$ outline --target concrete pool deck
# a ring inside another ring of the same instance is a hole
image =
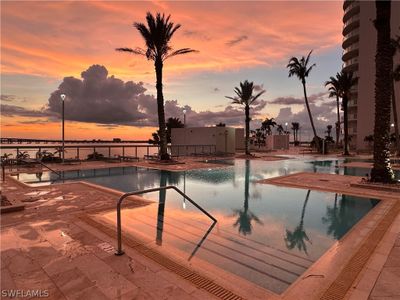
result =
[[[25,211],[1,215],[1,285],[3,290],[17,289],[24,290],[40,289],[49,291],[51,299],[213,299],[214,296],[197,285],[190,282],[131,247],[126,247],[127,256],[114,257],[115,238],[83,221],[82,216],[116,208],[114,204],[119,194],[84,183],[69,183],[38,187],[27,187],[9,178],[2,186],[2,192],[14,201],[28,200]],[[399,252],[400,218],[397,212],[392,221],[384,231],[364,266],[345,294],[345,299],[384,299],[396,299],[400,297],[395,285],[400,277]],[[359,235],[358,246],[368,237],[381,220],[399,201],[399,194],[369,190],[350,187],[350,183],[361,180],[356,177],[322,174],[298,173],[292,175],[271,179],[262,183],[321,190],[383,199],[376,212],[361,220],[359,225],[365,225],[366,230],[357,226],[358,231],[352,230],[352,237]],[[313,273],[313,267],[281,296],[266,293],[264,299],[318,299],[330,286],[320,282],[319,273]],[[135,163],[93,163],[60,167],[74,169],[80,166],[90,169],[108,167],[135,166]],[[319,264],[328,268],[332,254],[326,254]],[[240,294],[243,298],[255,299],[253,292],[244,289]],[[144,206],[147,202],[138,197],[129,205],[136,206]],[[343,268],[338,268],[337,272],[332,272],[328,279],[333,283]],[[198,161],[204,158],[195,157],[191,166],[197,166]],[[341,258],[347,263],[350,257],[345,255]],[[354,253],[359,248],[349,246]],[[227,290],[232,290],[236,287],[227,285]]]

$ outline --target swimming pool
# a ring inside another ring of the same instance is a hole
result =
[[[255,182],[259,180],[304,171],[345,174],[349,169],[339,168],[340,161],[330,160],[320,161],[290,160],[267,162],[262,161],[234,160],[220,168],[174,172],[132,167],[91,170],[69,171],[64,173],[65,180],[82,180],[123,191],[129,191],[167,185],[174,185],[178,187],[209,212],[218,220],[217,226],[211,228],[212,222],[189,203],[184,201],[182,197],[172,191],[168,191],[166,195],[156,193],[144,195],[155,202],[147,206],[133,209],[123,209],[123,225],[125,230],[142,237],[157,247],[164,247],[169,253],[173,249],[193,265],[201,265],[205,262],[276,293],[282,293],[380,201],[331,193],[280,187]],[[35,174],[20,174],[18,179],[30,183],[39,182],[38,176],[45,183],[57,183],[56,176],[50,173],[44,173],[39,176]],[[115,212],[106,212],[104,218],[110,222],[115,222]]]

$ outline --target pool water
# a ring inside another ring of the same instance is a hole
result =
[[[375,199],[369,199],[338,194],[283,187],[256,183],[257,180],[303,171],[357,175],[361,171],[348,168],[339,168],[340,161],[331,160],[319,161],[296,160],[295,159],[271,162],[242,160],[223,161],[219,169],[208,169],[174,172],[132,167],[91,170],[69,171],[64,173],[65,180],[82,180],[123,191],[130,191],[168,185],[175,185],[183,191],[218,220],[216,226],[212,227],[212,221],[174,191],[170,190],[166,193],[154,193],[143,195],[156,202],[145,207],[133,209],[123,209],[122,215],[124,229],[142,237],[167,251],[174,249],[192,264],[201,266],[205,262],[276,293],[281,293],[302,274],[379,202]],[[48,182],[52,183],[57,182],[57,176],[50,173],[44,173],[39,176],[32,174],[20,174],[18,179],[29,183]],[[103,217],[110,222],[115,222],[115,212],[108,212]]]

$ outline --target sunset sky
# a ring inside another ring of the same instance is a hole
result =
[[[61,84],[68,97],[66,103],[66,138],[101,138],[148,139],[157,123],[155,101],[155,77],[153,64],[142,57],[116,52],[114,48],[144,46],[142,38],[132,26],[132,22],[144,22],[146,12],[171,14],[172,21],[182,25],[173,38],[172,44],[175,49],[189,47],[200,52],[172,58],[166,61],[164,69],[164,93],[167,117],[183,117],[183,106],[187,111],[187,125],[192,126],[214,125],[221,122],[234,126],[242,126],[244,118],[241,108],[231,105],[226,96],[234,96],[233,88],[246,78],[267,91],[253,110],[253,129],[266,117],[275,117],[280,123],[299,121],[306,132],[309,122],[305,111],[301,83],[295,78],[288,78],[287,64],[290,57],[306,55],[313,48],[312,61],[317,64],[308,81],[308,91],[319,132],[323,136],[327,124],[335,124],[334,101],[327,98],[324,82],[341,68],[342,1],[239,2],[205,1],[160,2],[156,1],[107,2],[29,1],[1,1],[1,136],[15,137],[60,138],[60,129],[58,89]]]

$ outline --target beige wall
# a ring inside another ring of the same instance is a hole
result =
[[[241,150],[245,149],[245,135],[244,128],[236,128],[235,133],[236,143],[236,149]]]
[[[375,65],[376,43],[376,29],[374,28],[372,20],[376,19],[375,6],[375,1],[360,1],[360,23],[359,46],[359,79],[358,88],[357,111],[357,136],[356,145],[358,150],[368,149],[368,144],[364,142],[364,137],[370,134],[373,134],[374,126],[375,98],[374,100],[375,78]],[[400,35],[400,1],[392,1],[392,15],[391,20],[392,36]],[[400,117],[400,83],[397,83],[395,88],[397,99],[397,113]],[[400,64],[400,56],[398,53],[394,60],[395,64]]]
[[[196,127],[190,128],[172,128],[171,135],[172,154],[177,155],[177,147],[172,147],[175,145],[186,145],[188,146],[179,148],[179,155],[186,154],[186,155],[197,152],[198,153],[202,152],[202,147],[197,147],[196,152],[194,145],[215,145],[217,152],[235,153],[235,128],[227,127]],[[209,148],[205,147],[203,152],[208,152]]]

